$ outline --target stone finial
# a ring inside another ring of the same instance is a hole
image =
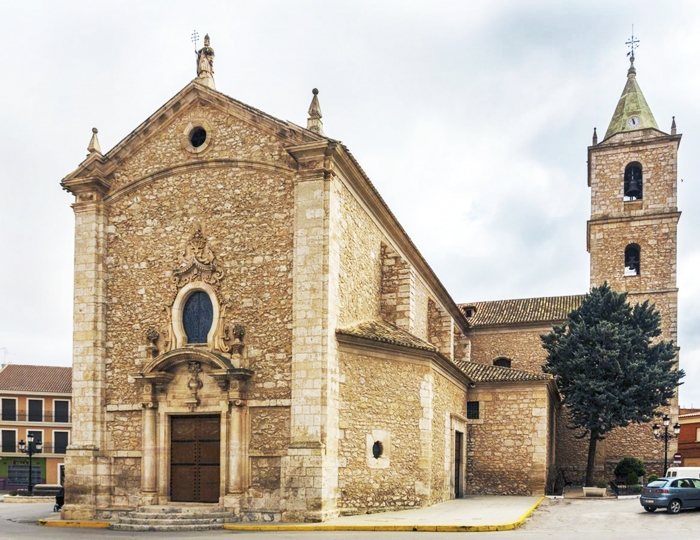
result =
[[[87,148],[88,152],[91,154],[95,152],[101,154],[101,150],[97,135],[99,129],[95,128],[92,128],[92,136],[89,144]]]
[[[592,138],[592,145],[597,145],[598,143],[598,138],[596,128],[595,126]]]
[[[677,129],[675,120],[675,116],[673,116],[672,119],[671,131],[671,135],[675,135],[677,133]]]
[[[197,51],[197,81],[206,86],[212,89],[215,89],[215,85],[213,75],[213,63],[215,55],[213,48],[210,45],[210,39],[208,33],[204,39],[204,47]]]
[[[323,132],[322,114],[318,97],[319,90],[315,88],[312,90],[313,96],[312,101],[308,111],[309,117],[307,121],[307,129],[321,135],[325,135]]]

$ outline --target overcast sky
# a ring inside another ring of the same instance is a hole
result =
[[[5,43],[0,104],[0,362],[71,365],[74,216],[70,197],[58,183],[82,161],[94,126],[105,153],[196,76],[191,31],[211,34],[217,90],[277,117],[305,126],[312,87],[319,87],[325,134],[346,143],[414,241],[457,302],[585,293],[589,286],[589,258],[586,249],[586,225],[591,195],[586,184],[586,150],[595,126],[602,139],[625,83],[628,66],[625,43],[633,27],[641,42],[636,54],[637,79],[661,129],[668,132],[674,114],[682,137],[679,160],[679,206],[679,339],[682,366],[688,374],[680,391],[682,406],[700,405],[700,215],[700,179],[696,173],[700,151],[700,38],[700,3],[689,1],[439,1],[304,1],[32,1],[0,0],[0,35]]]

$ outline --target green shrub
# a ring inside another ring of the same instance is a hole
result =
[[[17,490],[11,490],[9,493],[10,496],[17,496],[18,494]]]
[[[652,473],[648,478],[648,483],[654,481],[658,479],[660,477],[657,475]]]
[[[608,483],[606,480],[600,479],[596,481],[596,487],[601,488],[607,488]]]
[[[625,483],[627,486],[631,486],[637,484],[638,482],[638,477],[636,473],[632,472],[631,472],[626,475],[625,479]]]
[[[632,457],[624,457],[617,465],[614,471],[615,476],[621,479],[625,479],[628,485],[637,483],[637,477],[643,477],[646,473],[646,469],[644,463],[639,459]],[[635,475],[633,479],[631,475]]]

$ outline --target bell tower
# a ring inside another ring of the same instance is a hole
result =
[[[588,222],[587,247],[590,254],[590,287],[601,285],[606,280],[614,290],[628,292],[631,304],[648,300],[656,306],[661,314],[662,338],[677,340],[677,226],[680,216],[677,206],[677,153],[681,137],[676,131],[674,118],[669,135],[660,130],[637,82],[633,55],[624,89],[603,140],[599,144],[594,130],[593,145],[588,148],[588,184],[591,189],[591,216]]]

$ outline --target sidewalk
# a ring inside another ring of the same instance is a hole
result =
[[[322,523],[237,523],[224,524],[224,529],[238,531],[426,531],[449,532],[475,532],[509,530],[519,527],[544,499],[543,497],[485,496],[474,496],[450,501],[419,509],[342,517],[329,520]]]

